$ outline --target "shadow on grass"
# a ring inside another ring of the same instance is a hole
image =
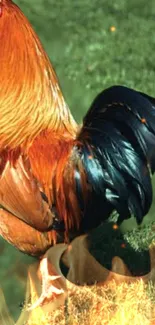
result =
[[[131,245],[125,238],[125,237],[118,228],[116,229],[113,228],[114,224],[108,222],[96,229],[90,235],[91,246],[90,247],[90,251],[100,264],[109,269],[111,269],[111,261],[114,256],[118,256],[123,259],[123,260],[132,274],[135,276],[147,274],[150,270],[150,259],[149,250],[142,250],[142,249],[138,251],[134,249]]]
[[[90,245],[90,252],[100,264],[110,270],[111,270],[112,264],[111,264],[113,256],[119,256],[125,263],[133,276],[138,276],[147,274],[150,270],[150,257],[148,249],[143,249],[135,250],[118,228],[115,229],[115,224],[110,222],[106,222],[102,225],[89,233]],[[67,277],[68,269],[62,262],[60,266],[63,274]]]

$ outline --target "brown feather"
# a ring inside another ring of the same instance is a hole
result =
[[[55,233],[54,231],[42,232],[37,231],[37,230],[16,217],[7,211],[4,210],[0,208],[0,235],[10,243],[17,247],[20,250],[26,253],[34,256],[41,255],[51,246],[55,243],[56,238],[55,237]]]
[[[7,161],[4,169],[0,179],[0,205],[2,206],[13,214],[20,219],[28,223],[35,228],[41,231],[45,231],[52,225],[53,215],[49,208],[48,204],[42,199],[39,189],[38,182],[34,177],[31,171],[29,166],[29,162],[20,155],[14,167]]]

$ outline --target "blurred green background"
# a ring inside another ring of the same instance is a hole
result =
[[[15,3],[18,4],[30,21],[38,34],[51,60],[56,71],[66,100],[76,119],[81,122],[84,115],[95,96],[101,90],[114,84],[120,84],[128,86],[147,93],[154,96],[155,92],[155,2],[152,0],[147,1],[141,0],[132,0],[128,1],[122,0],[109,1],[101,0],[82,0],[77,1],[69,0],[58,1],[50,0],[16,0]],[[1,240],[0,243],[1,265],[0,272],[0,282],[5,293],[8,305],[15,318],[17,317],[20,312],[19,304],[24,298],[26,271],[26,267],[32,260]],[[155,237],[150,225],[146,225],[137,229],[128,238],[132,238],[133,246],[137,251],[141,243],[146,247]],[[115,241],[112,242],[112,234],[104,240],[103,226],[99,228],[100,237],[95,233],[96,238],[100,238],[100,243],[96,251],[96,255],[103,264],[109,265],[106,259],[108,255],[103,254],[104,248],[104,244],[101,248],[101,241],[105,241],[108,253],[110,244],[111,251]],[[127,229],[137,225],[131,220],[123,224],[121,229],[123,232]],[[147,222],[154,219],[154,214],[155,206],[154,203],[148,217],[146,218]],[[117,231],[117,238],[120,244],[120,238]],[[139,246],[136,246],[136,239]],[[145,264],[145,258],[142,263]]]
[[[155,66],[154,51],[155,53],[155,5],[154,1],[134,0],[129,1],[123,0],[110,1],[102,0],[97,0],[93,1],[89,0],[76,1],[68,0],[32,0],[17,0],[15,1],[24,12],[31,22],[39,36],[51,60],[56,71],[66,99],[76,118],[80,121],[87,110],[92,100],[100,90],[113,84],[122,84],[147,92],[151,95],[155,94],[154,74]],[[115,26],[115,32],[110,31],[111,26]]]

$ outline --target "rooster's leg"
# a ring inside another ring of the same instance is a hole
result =
[[[58,275],[49,275],[47,258],[43,258],[40,263],[40,271],[42,279],[42,291],[41,295],[34,304],[31,305],[28,309],[29,311],[34,309],[47,303],[48,303],[59,295],[64,293],[64,291],[62,288],[60,289],[53,285],[53,281],[54,281],[61,277]]]

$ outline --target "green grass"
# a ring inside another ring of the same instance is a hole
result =
[[[94,1],[88,0],[78,1],[66,0],[62,1],[46,0],[16,0],[24,12],[28,17],[41,39],[47,52],[49,55],[58,75],[65,97],[74,115],[78,120],[82,119],[95,95],[104,88],[114,84],[121,84],[136,88],[138,90],[145,91],[151,95],[155,95],[154,78],[155,62],[154,58],[155,48],[155,35],[154,31],[155,23],[155,3],[152,1],[147,2],[143,0],[129,1],[118,0],[114,1],[110,0]],[[116,27],[116,31],[112,33],[109,28],[114,25]]]
[[[155,95],[155,9],[155,3],[151,0],[147,2],[143,0],[136,0],[127,1],[123,0],[109,1],[102,0],[102,1],[81,0],[77,1],[67,0],[62,1],[58,0],[16,0],[15,2],[19,5],[31,22],[40,37],[58,75],[63,92],[68,103],[76,119],[80,122],[89,107],[90,103],[100,90],[114,84],[120,84],[128,86],[147,93],[151,95]],[[132,221],[126,222],[118,232],[105,232],[106,226],[102,226],[93,233],[93,239],[92,252],[103,265],[110,267],[110,262],[113,255],[118,255],[124,258],[127,264],[132,264],[133,272],[138,272],[137,267],[144,271],[148,271],[149,267],[149,260],[147,248],[150,242],[155,239],[155,235],[153,231],[151,237],[148,235],[152,226],[147,221],[154,219],[155,202],[149,215],[146,219],[147,223],[144,227],[138,228],[132,230],[135,226]],[[23,298],[25,289],[24,285],[20,285],[20,293],[17,287],[20,282],[9,276],[5,276],[6,270],[11,269],[11,265],[24,261],[24,267],[26,270],[26,261],[30,264],[30,260],[20,253],[1,240],[1,246],[4,244],[5,248],[1,253],[1,258],[0,281],[3,285],[9,305],[13,314],[16,318],[20,311],[18,304]],[[122,250],[120,244],[126,240],[126,249]],[[123,237],[122,232],[125,232],[130,226],[131,230]],[[115,33],[110,31],[111,25],[116,27]],[[139,266],[135,263],[138,259]]]

